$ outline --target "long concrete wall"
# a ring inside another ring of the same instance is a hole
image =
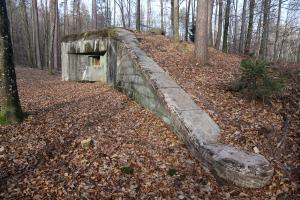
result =
[[[218,141],[220,129],[216,123],[210,118],[208,114],[198,107],[185,91],[173,80],[150,58],[139,48],[137,39],[131,32],[121,29],[117,29],[118,35],[118,39],[105,39],[106,42],[102,50],[107,51],[107,69],[102,71],[106,73],[106,83],[113,85],[115,88],[121,91],[158,116],[166,123],[171,126],[180,139],[183,140],[195,158],[197,158],[203,166],[218,177],[243,187],[256,188],[264,186],[269,181],[273,174],[273,169],[269,162],[261,155],[239,150],[229,145],[222,144]],[[76,41],[63,43],[62,47],[63,71],[63,80],[72,80],[72,68],[80,69],[80,66],[74,66],[70,53],[75,45],[78,53],[84,53],[83,42],[84,38]],[[96,49],[95,41],[90,41],[90,46]],[[75,80],[79,80],[80,76],[76,76]]]

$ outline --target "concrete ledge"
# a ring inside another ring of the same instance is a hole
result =
[[[217,124],[211,119],[207,113],[200,109],[185,91],[171,78],[150,58],[138,47],[138,41],[132,32],[121,29],[116,29],[119,36],[117,39],[109,39],[101,41],[89,41],[90,45],[85,41],[73,41],[62,45],[63,75],[63,80],[70,80],[70,77],[81,77],[80,75],[74,76],[71,72],[81,73],[72,69],[71,62],[66,52],[75,46],[78,52],[83,52],[87,50],[83,46],[90,46],[94,49],[98,49],[97,44],[101,44],[101,50],[108,50],[107,61],[107,70],[102,70],[106,73],[107,79],[107,83],[112,85],[151,111],[172,127],[181,140],[183,140],[195,158],[199,160],[201,164],[218,177],[242,187],[257,188],[264,186],[271,178],[273,174],[273,168],[267,160],[263,156],[256,154],[239,150],[231,146],[220,143],[218,139],[220,130]],[[69,59],[63,58],[64,55]],[[80,68],[80,65],[75,68]]]

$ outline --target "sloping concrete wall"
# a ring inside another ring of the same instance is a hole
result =
[[[256,154],[239,150],[229,145],[221,144],[218,140],[220,130],[217,124],[210,118],[208,114],[198,107],[185,91],[173,80],[150,58],[139,48],[137,39],[131,32],[121,29],[116,29],[119,36],[117,40],[109,39],[106,44],[107,58],[107,67],[106,71],[107,83],[112,85],[119,90],[123,92],[146,108],[154,113],[173,128],[176,134],[184,141],[191,152],[200,162],[206,168],[214,174],[221,178],[243,187],[256,188],[264,186],[273,175],[273,169],[269,162],[261,155]],[[65,73],[71,71],[72,65],[70,60],[66,59],[63,64],[63,80],[71,80],[66,78]],[[69,48],[67,46],[71,43],[69,42],[62,45],[62,56],[66,56]],[[73,45],[83,45],[78,41],[73,41]],[[74,80],[79,80],[77,75]],[[77,49],[83,49],[81,46]]]

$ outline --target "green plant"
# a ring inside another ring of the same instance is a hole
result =
[[[173,176],[176,175],[177,171],[176,169],[171,169],[173,168],[169,169],[167,173],[169,176]]]
[[[267,68],[265,62],[252,60],[253,59],[247,59],[241,61],[240,67],[241,73],[237,80],[233,84],[231,88],[233,91],[240,92],[245,95],[255,99],[264,99],[267,97],[271,97],[280,94],[284,86],[282,79],[277,77],[272,76],[271,72]]]
[[[126,174],[133,175],[134,173],[134,169],[130,167],[123,167],[121,170],[121,172]]]

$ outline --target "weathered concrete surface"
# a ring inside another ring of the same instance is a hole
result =
[[[179,87],[177,83],[168,76],[161,67],[160,67],[139,48],[137,39],[131,32],[121,29],[116,29],[119,35],[118,39],[104,39],[102,51],[107,51],[106,61],[107,65],[102,67],[107,69],[102,71],[102,76],[106,77],[105,82],[112,85],[160,117],[164,121],[172,127],[177,134],[186,144],[192,153],[206,168],[219,177],[243,187],[256,188],[264,186],[269,181],[273,174],[273,168],[263,156],[239,150],[228,145],[221,144],[218,140],[220,130],[217,124],[211,119],[207,113],[200,109],[183,89]],[[72,49],[77,49],[76,54],[84,53],[86,41],[79,40],[66,43],[62,45],[62,55],[68,54],[68,58],[63,61],[63,80],[82,80],[81,75],[72,75],[80,72],[72,72],[72,57],[70,53],[65,53]],[[99,41],[90,41],[91,49],[95,49],[95,45],[91,45]],[[80,69],[81,62],[76,61],[76,69]]]

